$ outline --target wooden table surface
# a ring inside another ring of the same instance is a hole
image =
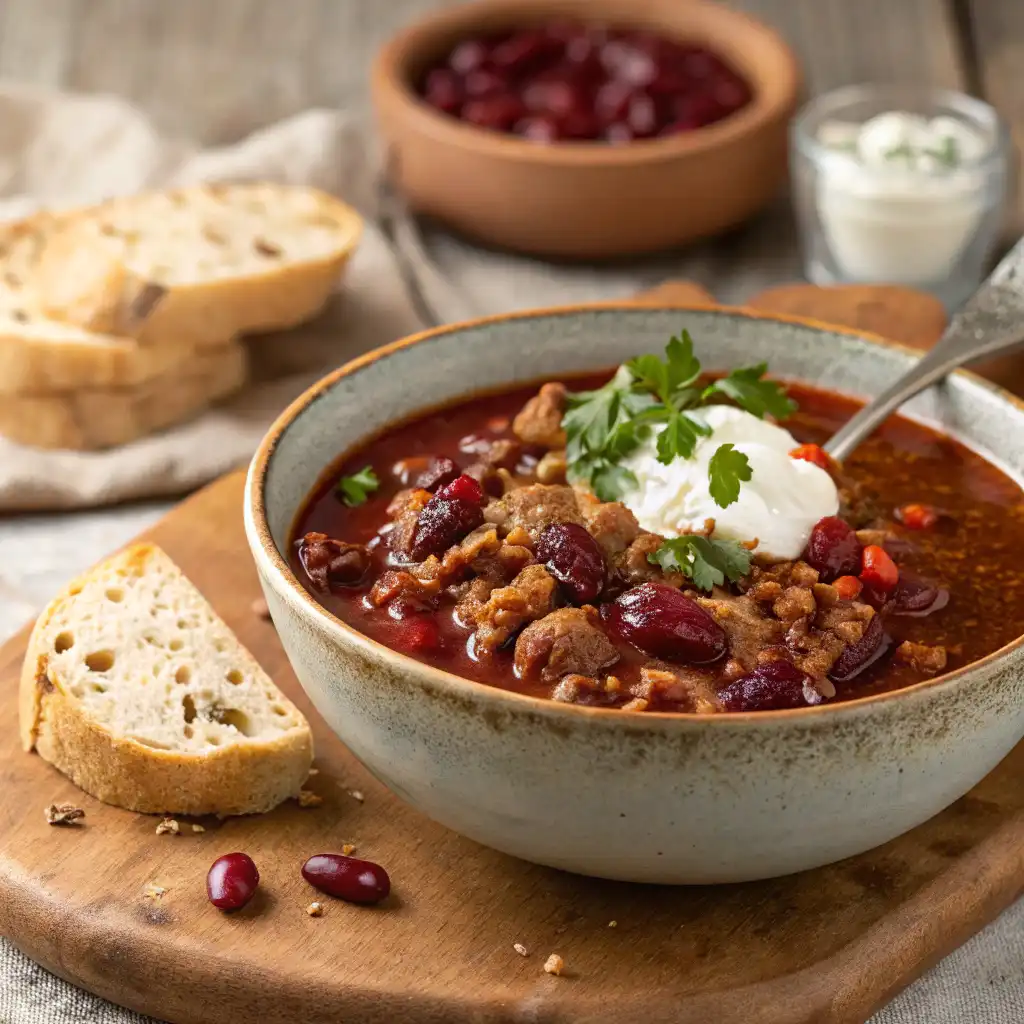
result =
[[[160,128],[211,143],[230,141],[267,122],[313,105],[348,106],[365,104],[368,65],[376,46],[398,27],[424,10],[448,4],[449,0],[0,0],[0,77],[82,90],[112,92],[136,102],[154,117]],[[1014,124],[1019,142],[1024,140],[1024,2],[1020,0],[733,0],[732,4],[775,24],[800,53],[811,93],[864,80],[924,82],[978,93],[993,101]]]

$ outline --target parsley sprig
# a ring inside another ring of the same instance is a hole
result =
[[[667,343],[664,360],[653,354],[642,355],[621,365],[612,380],[601,389],[569,395],[562,423],[567,435],[567,461],[570,480],[586,483],[601,500],[614,501],[637,482],[634,474],[620,463],[660,427],[656,441],[657,459],[666,466],[677,458],[691,458],[700,438],[712,435],[709,427],[688,411],[723,396],[759,418],[767,414],[782,419],[797,408],[777,383],[763,379],[767,366],[763,363],[735,370],[702,388],[699,384],[701,364],[694,354],[691,336],[685,330]],[[709,463],[709,488],[714,501],[723,509],[737,500],[741,483],[752,478],[748,458],[728,444],[718,447]]]
[[[371,466],[367,465],[352,475],[341,477],[336,486],[336,492],[346,506],[353,507],[358,506],[366,502],[369,496],[379,488],[380,483]]]
[[[648,560],[666,571],[678,571],[690,578],[698,589],[709,591],[715,586],[724,584],[726,579],[736,582],[750,571],[751,551],[736,541],[710,539],[699,535],[685,535],[665,540],[656,551],[648,555]]]

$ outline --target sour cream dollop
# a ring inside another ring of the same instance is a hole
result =
[[[711,436],[700,438],[691,459],[678,458],[666,466],[658,461],[653,437],[622,462],[636,476],[637,486],[628,490],[620,499],[633,512],[643,529],[668,537],[700,530],[707,519],[715,520],[714,538],[758,543],[754,552],[784,561],[800,557],[815,522],[838,511],[840,497],[829,473],[808,461],[791,458],[788,453],[799,444],[787,430],[733,407],[717,405],[688,412],[712,430]],[[716,504],[709,492],[708,463],[719,446],[730,442],[748,458],[753,477],[741,485],[738,501],[723,509]]]

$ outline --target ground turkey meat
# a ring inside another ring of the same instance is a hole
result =
[[[623,552],[640,536],[640,527],[634,515],[626,506],[619,502],[602,502],[587,492],[578,491],[577,496],[578,506],[587,529],[602,548],[606,558],[610,558]]]
[[[407,489],[398,492],[388,505],[387,512],[393,521],[387,533],[388,547],[397,554],[405,556],[412,548],[414,536],[420,513],[432,496],[430,492],[424,489]]]
[[[475,653],[486,656],[491,654],[511,638],[524,624],[543,617],[552,610],[557,586],[553,577],[541,565],[531,565],[523,569],[508,586],[496,588],[490,594],[485,603],[476,610],[473,617],[476,627],[473,643]]]
[[[377,608],[397,600],[411,610],[428,610],[435,606],[435,599],[440,590],[440,582],[435,579],[422,579],[404,570],[387,570],[376,580],[369,594],[369,600]]]
[[[572,487],[561,485],[547,485],[535,484],[512,490],[502,498],[487,505],[484,511],[485,520],[496,525],[507,533],[523,528],[535,544],[538,540],[543,529],[552,523],[567,522],[583,525],[577,502],[576,494]]]
[[[778,620],[766,616],[755,600],[748,596],[733,597],[717,588],[712,597],[698,596],[694,600],[711,614],[727,634],[730,653],[748,672],[757,666],[759,654],[767,648],[782,644],[785,633],[785,625]]]
[[[517,673],[521,678],[539,677],[546,682],[553,682],[570,673],[586,676],[593,676],[616,662],[619,656],[614,646],[600,627],[598,615],[592,607],[559,609],[528,625],[516,640],[514,665]]]
[[[550,448],[564,448],[566,444],[566,435],[561,426],[565,405],[566,389],[564,385],[559,383],[549,383],[543,385],[537,395],[530,399],[514,419],[512,427],[514,433],[525,443]]]
[[[697,669],[677,667],[671,669],[667,664],[654,667],[645,667],[640,670],[640,681],[631,687],[630,692],[636,698],[646,702],[645,708],[656,707],[660,704],[670,703],[680,711],[704,714],[721,710],[716,693],[708,674]]]
[[[947,657],[946,649],[941,646],[931,646],[904,640],[896,649],[893,656],[896,661],[910,666],[918,672],[932,674],[940,672],[946,667]]]
[[[650,556],[659,549],[664,542],[664,538],[656,534],[643,532],[624,550],[610,560],[610,575],[626,587],[631,587],[647,581],[661,581],[676,587],[681,587],[685,581],[684,575],[677,572],[666,572],[657,564],[650,561]]]

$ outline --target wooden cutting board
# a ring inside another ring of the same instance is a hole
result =
[[[224,478],[178,507],[147,535],[166,549],[315,724],[319,773],[309,785],[325,802],[305,810],[291,803],[266,816],[217,822],[206,818],[199,834],[183,821],[181,836],[155,835],[157,820],[102,805],[80,793],[52,768],[17,748],[16,691],[26,632],[0,650],[0,932],[51,971],[113,1001],[179,1024],[527,1024],[624,1024],[855,1024],[1004,909],[1024,889],[1024,744],[966,797],[921,827],[879,849],[818,871],[766,882],[703,888],[637,886],[592,880],[530,865],[485,849],[424,819],[375,782],[316,718],[288,666],[272,625],[251,610],[259,589],[241,527],[242,475]],[[300,863],[313,853],[339,849],[347,841],[388,868],[394,895],[378,909],[327,900],[321,919],[305,914],[315,894],[299,876]],[[221,915],[204,898],[205,871],[217,855],[243,849],[257,860],[263,880],[255,902],[236,916]],[[82,826],[55,829],[43,821],[46,804],[75,802],[88,812]],[[541,966],[551,951],[565,958],[565,976],[547,976]],[[710,297],[678,289],[659,299],[702,302]],[[813,292],[819,320],[831,299]],[[146,897],[148,884],[167,889],[160,898]],[[834,318],[851,316],[847,294]]]

